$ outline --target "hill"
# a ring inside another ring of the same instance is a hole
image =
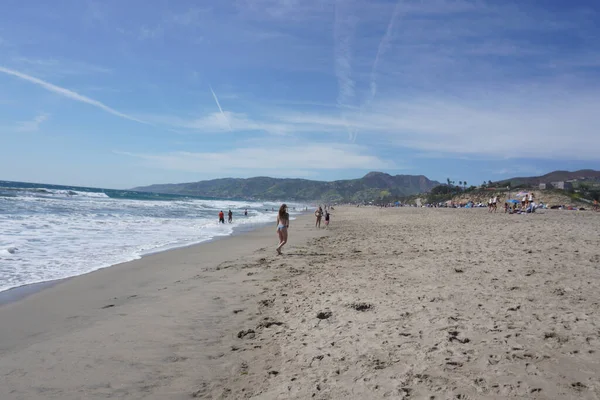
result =
[[[568,181],[572,180],[581,181],[600,180],[600,171],[588,169],[569,172],[571,171],[554,171],[541,176],[529,177],[518,177],[502,180],[503,181],[494,182],[494,185],[501,186],[506,186],[510,181],[511,187],[524,186],[535,186],[543,183],[561,181]]]
[[[158,184],[131,189],[137,191],[230,199],[307,201],[320,200],[331,202],[356,202],[375,201],[426,192],[441,184],[421,175],[391,175],[379,172],[371,172],[361,178],[349,180],[341,180],[329,182],[300,179],[284,179],[265,177],[257,177],[244,179],[238,178],[226,178],[188,183],[170,184]]]
[[[570,195],[562,190],[535,190],[530,191],[535,197],[537,203],[543,203],[550,206],[583,206],[589,208],[591,207],[591,201],[580,198]],[[503,207],[505,201],[509,199],[508,196],[509,192],[505,190],[500,190],[498,191],[477,191],[453,196],[451,199],[455,204],[465,204],[469,201],[473,201],[475,203],[487,204],[489,197],[498,196],[501,206]],[[517,191],[511,191],[511,198],[515,198]]]

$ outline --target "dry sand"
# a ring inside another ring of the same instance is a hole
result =
[[[331,229],[316,231],[308,217],[294,222],[290,234],[292,245],[281,258],[273,254],[274,227],[195,247],[163,253],[73,279],[16,302],[0,307],[0,399],[184,399],[188,398],[327,399],[490,399],[499,398],[564,399],[600,399],[600,212],[545,211],[531,215],[488,214],[486,210],[346,208],[334,211]]]

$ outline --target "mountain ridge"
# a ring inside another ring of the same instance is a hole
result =
[[[361,178],[344,180],[329,181],[320,181],[296,178],[274,178],[263,176],[248,178],[223,178],[193,182],[170,184],[157,184],[133,188],[136,191],[187,195],[228,199],[305,201],[322,200],[330,202],[354,202],[375,201],[396,196],[405,196],[429,191],[440,183],[429,179],[423,175],[392,175],[380,172],[372,171]]]

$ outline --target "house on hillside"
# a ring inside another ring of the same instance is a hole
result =
[[[542,190],[552,189],[553,188],[563,190],[569,190],[573,188],[573,186],[571,182],[561,181],[557,181],[555,182],[540,183],[539,185],[539,189]]]

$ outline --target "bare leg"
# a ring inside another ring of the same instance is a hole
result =
[[[276,249],[278,253],[278,254],[282,254],[281,251],[282,247],[287,243],[287,235],[288,237],[287,229],[282,229],[277,231],[279,236],[280,242],[277,248]]]
[[[277,253],[280,254],[281,254],[281,250],[280,249],[282,245],[283,241],[283,234],[282,230],[278,229],[277,231],[279,240],[279,243],[276,249]]]

